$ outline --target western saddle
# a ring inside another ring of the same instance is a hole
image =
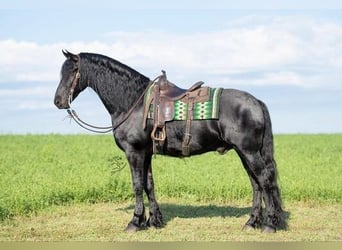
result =
[[[174,102],[179,100],[187,104],[186,117],[186,122],[185,131],[182,144],[182,155],[187,156],[190,154],[189,149],[189,145],[191,137],[190,131],[193,114],[194,104],[200,102],[206,102],[209,98],[209,87],[200,87],[205,83],[201,81],[196,83],[188,89],[183,89],[168,81],[166,76],[166,72],[162,70],[162,74],[152,82],[150,97],[145,101],[143,125],[145,129],[146,121],[151,103],[153,106],[153,129],[151,135],[153,142],[153,150],[156,154],[156,146],[163,147],[166,136],[166,130],[165,126],[166,122],[174,120]]]

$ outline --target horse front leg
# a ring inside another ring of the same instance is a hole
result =
[[[149,218],[147,222],[147,226],[151,227],[160,228],[163,226],[163,219],[162,214],[160,211],[159,206],[156,200],[154,190],[154,183],[153,178],[151,161],[152,155],[150,154],[146,156],[145,161],[145,169],[144,173],[145,175],[144,186],[145,192],[148,198],[150,207],[149,214]]]
[[[146,222],[145,209],[143,201],[144,179],[144,154],[139,153],[130,151],[129,153],[126,153],[127,158],[130,165],[131,172],[133,185],[133,189],[135,196],[135,207],[132,220],[128,224],[125,230],[127,232],[135,232],[145,228],[146,226]]]

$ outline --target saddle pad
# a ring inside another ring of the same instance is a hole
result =
[[[193,118],[192,116],[191,120],[201,120],[214,119],[218,119],[219,107],[219,99],[222,89],[223,88],[209,88],[209,100],[204,102],[200,102],[194,103]],[[186,102],[182,102],[181,100],[173,101],[174,109],[174,120],[187,120],[187,110],[188,106]],[[151,103],[147,117],[149,119],[153,119],[153,103]]]

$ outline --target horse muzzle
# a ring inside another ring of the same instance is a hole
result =
[[[66,109],[70,108],[70,107],[69,103],[68,98],[63,98],[62,96],[58,95],[56,95],[54,101],[55,106],[60,109]]]

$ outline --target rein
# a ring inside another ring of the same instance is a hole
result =
[[[69,108],[67,110],[68,113],[71,118],[81,127],[89,131],[97,133],[107,133],[113,131],[114,131],[126,121],[133,112],[133,111],[141,100],[151,85],[155,84],[153,83],[160,77],[158,77],[148,84],[148,85],[143,92],[128,111],[124,115],[120,122],[114,126],[101,127],[92,125],[82,120],[77,114],[75,110],[71,108],[71,103],[74,99],[72,97],[76,86],[81,76],[80,71],[80,57],[78,54],[78,69],[72,84],[71,87],[68,99]]]

